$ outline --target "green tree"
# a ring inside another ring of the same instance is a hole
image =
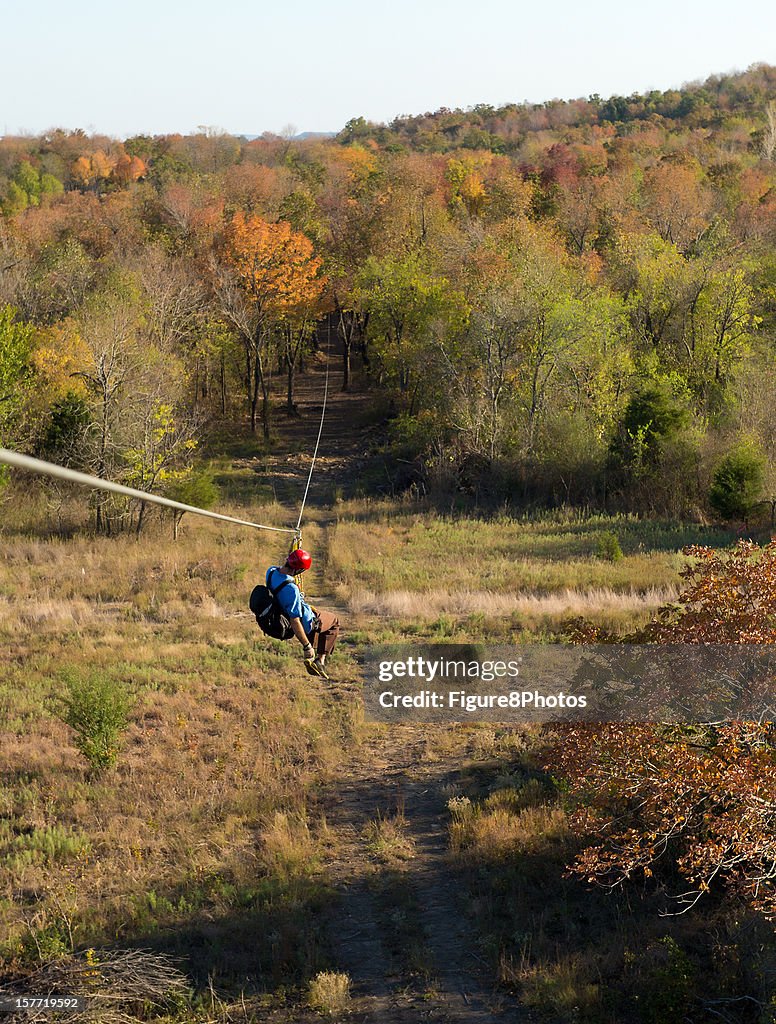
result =
[[[755,313],[754,292],[748,281],[748,266],[710,268],[691,308],[686,335],[686,346],[694,371],[696,390],[707,391],[712,383],[718,387],[727,383],[734,368],[746,354],[754,333],[762,321]]]
[[[15,181],[11,181],[1,205],[3,214],[8,217],[13,217],[24,211],[29,206],[29,198],[26,193]]]
[[[617,244],[613,259],[613,266],[618,284],[625,297],[627,311],[637,344],[642,350],[656,353],[671,366],[676,362],[676,350],[682,346],[682,334],[685,312],[693,297],[692,276],[686,260],[672,242],[651,234],[647,235],[623,235]]]
[[[361,310],[368,315],[368,333],[383,376],[398,392],[410,413],[417,411],[421,388],[426,380],[434,350],[432,343],[434,331],[438,330],[444,335],[453,334],[465,324],[469,310],[463,295],[454,289],[446,278],[437,276],[427,267],[420,256],[411,254],[368,259],[359,276],[358,285]]]
[[[617,449],[631,468],[635,468],[637,464],[656,464],[659,458],[662,445],[673,439],[688,422],[689,414],[687,408],[679,404],[674,396],[664,383],[652,382],[647,384],[631,398],[624,412]]]
[[[679,380],[655,379],[645,383],[629,400],[610,446],[610,461],[611,479],[619,493],[645,510],[682,515],[696,485],[697,452],[699,441],[698,432],[693,425],[688,393]]]
[[[73,392],[69,392],[52,405],[49,423],[40,446],[41,454],[48,459],[67,464],[80,463],[83,454],[82,449],[84,434],[91,421],[91,417],[88,404],[82,395]]]
[[[484,290],[473,300],[472,339],[482,371],[483,394],[489,406],[487,434],[491,439],[501,429],[499,408],[505,401],[514,411],[513,441],[529,458],[536,454],[544,421],[549,412],[575,413],[583,406],[598,425],[594,428],[599,437],[616,413],[618,378],[631,372],[631,358],[622,342],[623,328],[620,302],[605,289],[591,287],[552,234],[524,220],[516,220],[505,228],[497,243],[497,260],[483,265]]]
[[[219,489],[209,469],[204,469],[173,478],[164,488],[165,496],[180,503],[208,510],[218,501],[220,494]],[[179,510],[172,510],[174,539],[177,540],[180,523],[186,512]]]
[[[747,520],[762,497],[766,464],[763,454],[751,443],[743,442],[731,451],[720,463],[714,475],[709,495],[709,504],[724,520]]]
[[[18,166],[12,178],[2,204],[2,209],[6,216],[14,216],[28,208],[38,206],[43,195],[55,195],[62,194],[64,190],[62,182],[49,172],[42,173],[28,161],[24,160]]]

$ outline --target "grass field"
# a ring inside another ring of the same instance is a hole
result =
[[[158,525],[142,538],[11,536],[6,520],[0,564],[0,647],[3,652],[0,705],[0,952],[6,963],[23,965],[69,950],[120,942],[191,954],[194,974],[204,986],[211,971],[219,975],[222,992],[248,975],[264,979],[266,988],[307,977],[321,957],[308,915],[328,898],[321,867],[327,844],[326,824],[311,798],[358,735],[360,714],[354,703],[328,704],[289,648],[263,642],[247,609],[247,595],[267,564],[282,559],[283,547],[247,531],[226,532],[204,521],[188,526],[178,544]],[[131,709],[117,768],[94,778],[63,720],[67,680],[97,677],[130,697]],[[187,947],[186,935],[206,925],[208,940],[198,954]],[[350,662],[346,646],[339,656],[343,668]]]
[[[142,536],[93,537],[83,526],[83,507],[73,495],[53,508],[40,490],[32,490],[23,517],[12,494],[5,496],[0,577],[0,971],[11,975],[80,950],[141,948],[183,957],[191,989],[181,1006],[163,1011],[177,1020],[306,1020],[360,1006],[325,923],[350,892],[348,880],[364,870],[363,906],[370,906],[383,949],[418,1000],[434,1001],[445,978],[434,974],[448,921],[429,914],[422,888],[431,868],[458,871],[479,958],[492,966],[494,982],[540,1021],[680,1021],[717,965],[732,991],[764,992],[746,965],[763,941],[763,929],[734,907],[718,904],[710,915],[667,925],[640,896],[606,901],[563,874],[573,846],[563,799],[540,771],[540,734],[528,728],[434,727],[417,734],[364,723],[356,688],[333,693],[305,674],[297,647],[269,643],[256,631],[246,598],[268,564],[283,559],[285,540],[186,518],[177,544],[168,523],[154,521]],[[312,599],[346,606],[346,633],[332,663],[338,680],[357,683],[362,651],[371,642],[402,639],[552,639],[578,614],[618,629],[643,620],[678,592],[685,543],[725,544],[731,535],[675,523],[563,513],[532,521],[448,518],[402,504],[362,501],[336,503],[307,526],[304,539],[318,560],[305,585]],[[68,688],[74,680],[97,680],[130,698],[115,769],[93,773],[65,722]],[[232,481],[225,510],[283,523],[289,512],[276,504],[257,504],[248,473],[224,463],[220,473]],[[386,805],[378,779],[382,762],[420,794],[416,803]],[[450,850],[447,861],[428,842],[430,792],[440,801]],[[342,796],[346,824],[331,821],[344,778],[361,803]],[[452,766],[453,786],[439,775],[441,765]],[[645,1009],[634,1017],[634,991]]]
[[[478,637],[487,634],[499,637],[541,627],[556,628],[566,620],[581,615],[609,628],[623,628],[644,621],[659,605],[672,602],[678,591],[680,569],[688,562],[680,549],[689,544],[725,545],[733,540],[730,532],[671,522],[645,521],[632,516],[578,516],[567,510],[536,519],[487,521],[470,518],[443,518],[432,512],[412,514],[389,504],[368,504],[359,509],[352,503],[342,512],[330,542],[329,579],[355,615],[377,614],[402,623],[436,621],[464,622],[467,632]]]

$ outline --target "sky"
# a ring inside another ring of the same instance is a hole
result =
[[[670,88],[717,73],[744,69],[756,62],[776,63],[776,3],[760,0],[732,6],[728,0],[653,0],[643,5],[621,0],[510,0],[262,0],[132,0],[131,5],[89,0],[67,5],[60,0],[0,0],[2,43],[0,63],[0,133],[39,133],[55,126],[123,137],[138,133],[196,132],[201,126],[247,135],[286,131],[336,131],[356,115],[381,123],[399,115],[485,103],[529,102]]]

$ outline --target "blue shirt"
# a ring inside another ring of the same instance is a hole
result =
[[[299,588],[295,583],[293,577],[284,573],[277,566],[271,566],[266,572],[266,584],[276,595],[276,599],[282,610],[290,618],[299,617],[301,620],[306,635],[311,633],[315,616],[309,605],[303,600]],[[278,588],[286,581],[290,581],[290,585],[285,587],[278,592]]]

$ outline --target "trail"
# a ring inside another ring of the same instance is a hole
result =
[[[371,421],[374,395],[363,388],[357,376],[348,392],[341,391],[341,350],[333,342],[327,357],[325,350],[307,361],[304,373],[297,374],[295,388],[296,415],[292,416],[283,410],[277,412],[274,425],[280,437],[279,453],[266,459],[267,482],[272,484],[278,501],[298,511],[310,465],[321,414],[327,358],[330,364],[329,392],[319,454],[311,484],[304,521],[328,522],[333,518],[331,506],[337,495],[346,496],[352,493],[359,473],[367,463],[375,429]]]
[[[435,757],[421,726],[369,726],[366,740],[337,771],[336,781],[322,794],[322,806],[336,843],[327,874],[337,894],[327,925],[333,970],[345,972],[351,977],[352,1007],[346,1019],[361,1024],[408,1024],[421,1021],[442,1024],[508,1024],[529,1019],[514,998],[494,990],[493,970],[478,949],[475,930],[466,916],[460,884],[447,858],[447,802],[460,768],[454,756]],[[369,421],[373,398],[355,382],[352,392],[341,392],[340,352],[332,344],[328,407],[319,456],[308,500],[309,518],[323,528],[323,549],[314,551],[317,562],[325,567],[327,528],[336,522],[335,498],[348,495],[368,458],[371,436],[364,427]],[[302,493],[321,409],[325,363],[321,358],[299,377],[295,395],[299,417],[278,416],[276,426],[282,442],[277,448],[289,454],[268,459],[268,472],[275,481],[277,499],[291,506]],[[364,831],[370,822],[398,814],[414,847],[411,858],[386,865],[371,853]],[[348,610],[338,606],[325,590],[315,592],[323,606],[336,609],[347,631]],[[337,701],[353,684],[333,684],[330,698]],[[325,584],[325,574],[319,575],[316,584]]]
[[[492,971],[478,949],[475,931],[466,916],[459,880],[448,863],[446,799],[460,771],[453,757],[427,761],[427,743],[421,726],[398,726],[376,731],[346,765],[341,766],[336,785],[325,797],[327,822],[337,835],[339,855],[330,866],[330,876],[340,895],[329,925],[332,954],[337,968],[352,977],[353,1018],[365,1024],[402,1024],[417,1021],[457,1024],[526,1021],[515,1000],[494,990]],[[406,833],[414,842],[414,854],[407,860],[388,867],[369,855],[365,834],[366,825],[378,818],[388,818],[398,813],[406,823]]]

